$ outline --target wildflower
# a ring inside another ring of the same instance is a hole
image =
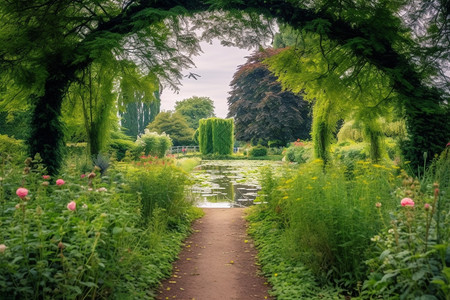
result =
[[[426,211],[430,210],[430,206],[431,208],[430,204],[426,203],[425,202],[424,208]]]
[[[379,202],[378,202],[374,205],[378,208],[379,208],[383,205]]]
[[[20,209],[21,208],[21,204],[16,204],[15,207],[16,209]]]
[[[16,191],[17,196],[22,199],[23,199],[27,196],[28,192],[29,191],[25,188],[18,188]]]
[[[437,197],[438,197],[439,193],[439,188],[435,188],[434,191],[434,196]]]
[[[41,177],[45,180],[49,180],[51,178],[50,175],[44,175]]]
[[[95,178],[96,176],[97,175],[93,172],[92,172],[88,174],[88,178],[91,179]]]
[[[380,241],[380,237],[381,236],[377,235],[373,237],[372,236],[371,241],[376,242]]]
[[[60,249],[64,249],[65,247],[65,245],[60,241],[58,244],[58,248]]]
[[[0,253],[4,253],[6,250],[7,246],[4,244],[0,244]]]
[[[84,203],[82,206],[83,209],[87,209],[88,207],[88,205]]]
[[[57,180],[56,181],[56,185],[61,186],[65,184],[65,181],[63,179],[59,179]]]
[[[81,174],[80,178],[81,176],[81,180],[82,179],[86,177],[86,174]]]
[[[49,182],[48,181],[44,181],[44,183],[43,181],[41,185],[44,186],[48,186],[49,184]]]
[[[413,200],[410,198],[403,198],[401,201],[401,206],[409,206],[414,207],[414,203],[415,204]]]
[[[98,188],[97,191],[100,192],[105,192],[108,190],[104,187],[100,187],[102,188]]]
[[[75,211],[76,209],[76,202],[74,201],[72,201],[68,203],[67,208],[68,209],[72,211]]]

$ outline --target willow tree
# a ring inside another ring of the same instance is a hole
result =
[[[63,145],[60,119],[62,101],[71,84],[77,81],[81,73],[105,53],[114,53],[115,57],[125,56],[150,73],[154,73],[163,81],[176,86],[181,78],[180,70],[191,63],[188,56],[198,51],[198,44],[194,36],[195,30],[183,31],[183,16],[210,10],[208,14],[198,14],[198,22],[191,23],[207,29],[205,37],[220,36],[229,44],[237,43],[242,46],[261,43],[258,37],[268,32],[262,17],[276,18],[280,22],[319,36],[315,45],[320,48],[324,41],[332,41],[358,63],[349,72],[354,74],[359,65],[370,65],[391,80],[390,85],[397,94],[397,99],[406,110],[407,127],[410,138],[404,147],[405,154],[415,163],[424,151],[439,152],[449,138],[448,110],[444,109],[446,95],[437,88],[449,85],[447,80],[434,80],[433,75],[444,78],[445,74],[436,74],[441,62],[448,62],[448,6],[446,0],[417,1],[421,10],[411,13],[406,9],[415,7],[410,0],[388,1],[324,1],[252,0],[248,1],[228,0],[167,0],[163,1],[125,0],[76,0],[54,1],[33,0],[29,1],[0,1],[0,75],[2,104],[16,101],[16,105],[30,103],[33,108],[32,131],[29,141],[31,154],[40,153],[51,172],[56,172],[60,163],[60,151]],[[434,16],[426,25],[432,34],[416,38],[411,30],[414,26],[406,27],[396,15],[405,12],[404,19],[413,22],[423,12],[422,17]],[[329,64],[329,70],[334,71],[334,64]],[[213,16],[212,10],[220,11]]]

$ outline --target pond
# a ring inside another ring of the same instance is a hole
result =
[[[273,169],[280,169],[286,164],[280,161],[240,160],[204,160],[201,164],[194,169],[191,173],[196,183],[192,187],[190,193],[198,207],[220,208],[243,207],[253,205],[258,192],[261,188],[260,184],[261,168],[266,167],[270,167]]]

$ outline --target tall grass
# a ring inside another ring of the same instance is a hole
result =
[[[338,165],[330,165],[323,170],[323,164],[319,159],[301,167],[293,177],[287,177],[278,181],[276,192],[272,192],[271,196],[267,197],[268,205],[280,219],[284,231],[281,238],[282,252],[285,257],[303,262],[320,280],[337,282],[341,286],[348,287],[365,278],[366,272],[364,261],[369,257],[372,250],[370,239],[384,226],[375,203],[380,203],[385,208],[394,208],[396,201],[391,193],[397,179],[395,175],[397,170],[393,168],[379,165],[374,165],[367,162],[358,162],[352,179],[347,179],[345,167]],[[275,181],[266,175],[266,184],[273,186]]]

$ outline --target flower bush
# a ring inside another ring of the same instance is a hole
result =
[[[162,207],[154,208],[150,217],[144,222],[142,216],[143,207],[139,191],[131,188],[127,178],[138,178],[143,167],[135,165],[125,174],[126,165],[118,166],[112,165],[106,176],[100,176],[98,168],[83,178],[78,170],[68,168],[60,178],[65,184],[51,183],[41,176],[46,173],[37,160],[27,159],[26,164],[27,172],[17,169],[0,169],[0,275],[0,294],[2,299],[84,299],[91,298],[124,299],[154,299],[152,288],[156,288],[160,279],[169,274],[171,269],[170,260],[176,258],[182,239],[188,234],[190,221],[199,213],[180,198],[175,202],[181,205],[173,210],[165,208],[162,198],[158,203]],[[177,194],[189,182],[173,180],[184,173],[172,166],[170,172],[158,172],[158,182],[165,182],[166,195]],[[145,165],[146,172],[153,173],[153,168],[157,169],[162,167]]]
[[[400,197],[405,197],[400,202],[399,209],[393,212],[391,221],[379,234],[372,238],[378,249],[377,256],[367,261],[371,271],[369,278],[364,283],[363,297],[367,298],[400,299],[438,299],[447,300],[450,293],[450,270],[449,221],[450,202],[449,198],[450,174],[450,157],[446,151],[432,166],[430,171],[421,181],[411,178],[404,172],[402,173],[403,183],[396,193]]]

